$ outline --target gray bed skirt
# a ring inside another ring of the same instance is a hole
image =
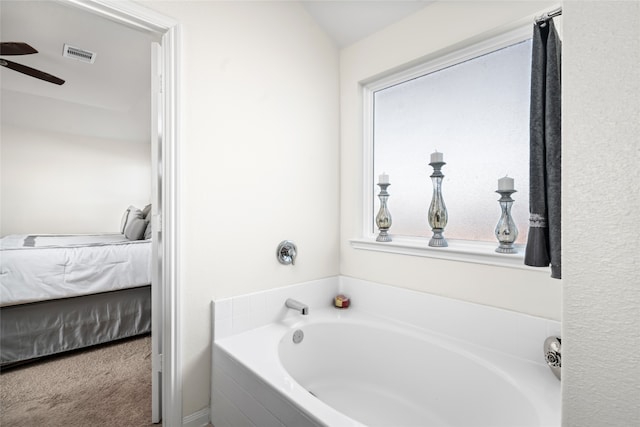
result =
[[[151,285],[78,297],[46,301],[0,308],[0,365],[4,367],[27,360],[108,342],[151,332]]]

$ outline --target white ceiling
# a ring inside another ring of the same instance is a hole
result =
[[[341,48],[349,45],[420,10],[434,1],[432,0],[314,0],[303,0],[302,3],[305,8],[325,31],[335,42],[337,46]]]
[[[0,5],[0,37],[1,41],[26,42],[38,50],[37,54],[8,57],[6,59],[44,71],[67,81],[61,87],[0,67],[0,84],[2,91],[2,122],[24,127],[134,141],[149,141],[150,93],[150,43],[155,39],[152,35],[118,24],[68,5],[52,1],[13,1],[1,0]],[[335,42],[337,47],[344,47],[385,27],[428,5],[432,1],[420,0],[363,0],[303,0],[302,5]],[[97,53],[95,64],[89,64],[62,57],[64,43]]]
[[[1,67],[0,74],[2,93],[2,122],[26,127],[108,138],[148,142],[150,132],[150,43],[155,39],[149,34],[126,27],[71,6],[52,1],[4,1],[0,2],[0,37],[1,41],[25,42],[38,50],[37,54],[5,57],[5,59],[44,71],[66,81],[59,86]],[[94,65],[62,57],[64,43],[97,53]]]

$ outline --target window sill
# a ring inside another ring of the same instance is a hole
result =
[[[531,267],[524,265],[524,253],[525,249],[523,245],[516,245],[518,252],[514,254],[503,254],[495,252],[498,243],[457,240],[447,240],[449,246],[440,248],[427,246],[429,239],[424,237],[392,236],[392,242],[377,242],[374,236],[350,239],[351,246],[356,249],[376,251],[404,255],[417,256],[463,262],[521,269],[548,273],[548,268]]]

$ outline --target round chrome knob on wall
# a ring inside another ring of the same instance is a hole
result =
[[[295,265],[295,258],[297,254],[297,250],[296,245],[292,242],[288,240],[283,240],[278,246],[276,254],[279,262],[284,265]]]

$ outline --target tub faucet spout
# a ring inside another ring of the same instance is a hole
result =
[[[290,298],[286,300],[285,304],[287,308],[293,309],[298,311],[303,315],[308,315],[309,311],[309,307],[306,305],[296,300]]]

